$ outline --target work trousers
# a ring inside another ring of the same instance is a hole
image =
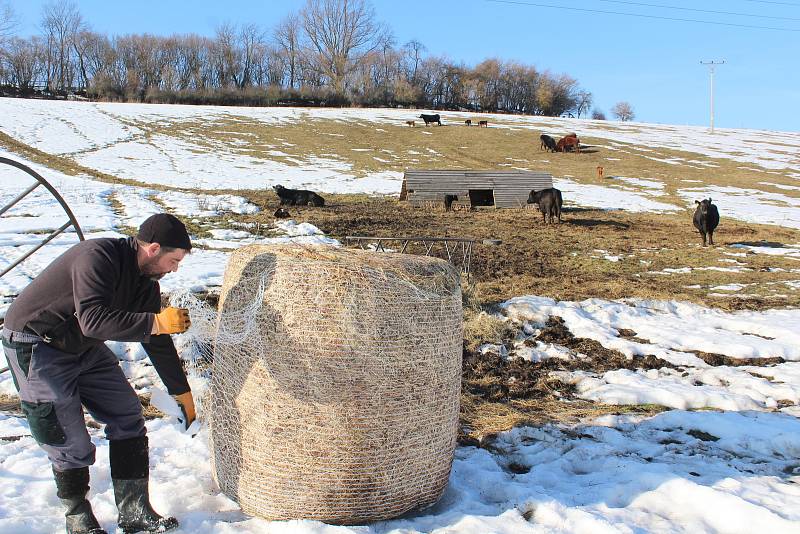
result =
[[[121,440],[144,436],[146,432],[141,405],[135,392],[128,382],[115,355],[105,344],[99,344],[78,355],[57,350],[37,337],[4,329],[2,337],[3,350],[13,376],[14,383],[19,393],[22,409],[28,420],[32,436],[46,453],[56,470],[61,471],[89,466],[95,462],[95,447],[92,443],[85,424],[83,406],[97,422],[105,424],[105,434],[108,440]]]

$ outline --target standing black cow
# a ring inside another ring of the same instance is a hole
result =
[[[272,186],[280,200],[280,205],[304,205],[318,207],[324,207],[324,198],[314,192],[306,190],[297,190],[286,188],[280,185]]]
[[[440,127],[441,125],[440,114],[422,114],[418,117],[422,118],[425,123],[426,127],[430,123],[437,123]]]
[[[553,223],[556,217],[559,223],[561,222],[561,210],[563,202],[561,191],[555,188],[549,188],[538,191],[532,190],[529,195],[527,202],[529,204],[537,204],[542,214],[543,222],[548,223],[547,218],[549,215],[549,222]]]
[[[708,237],[708,244],[714,245],[713,238],[713,233],[719,223],[719,215],[717,206],[712,204],[712,198],[696,201],[697,206],[693,218],[693,223],[695,227],[701,234],[703,241],[703,246],[707,246],[706,242]]]
[[[453,201],[457,201],[459,196],[450,194],[445,194],[444,197],[444,203],[445,211],[448,212],[452,210],[452,205]]]
[[[557,152],[557,144],[554,138],[546,134],[542,134],[540,137],[541,142],[540,146],[540,150],[543,149],[553,152]]]

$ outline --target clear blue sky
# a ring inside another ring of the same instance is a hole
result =
[[[622,2],[606,0],[522,0],[505,3],[481,0],[374,0],[377,16],[392,28],[398,45],[417,38],[433,53],[472,65],[488,57],[518,61],[557,73],[570,74],[595,96],[595,105],[607,113],[613,104],[623,99],[633,105],[637,120],[660,123],[706,125],[709,119],[709,73],[699,61],[725,59],[727,63],[717,69],[715,79],[715,126],[800,131],[800,0],[759,1],[753,0],[647,0]],[[141,33],[166,34],[191,32],[210,36],[221,22],[254,22],[267,29],[305,3],[299,0],[140,0],[132,1],[75,0],[79,10],[94,30],[110,34]],[[11,0],[20,21],[19,34],[36,33],[44,0]],[[582,11],[578,9],[722,22],[732,24],[789,28],[797,31],[775,31]],[[649,7],[642,4],[682,7],[687,9],[747,13],[748,17]],[[571,7],[576,9],[554,9],[543,5]]]

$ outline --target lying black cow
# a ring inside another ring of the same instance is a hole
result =
[[[542,134],[540,137],[541,142],[540,146],[540,150],[543,149],[547,150],[551,152],[557,152],[557,144],[554,138],[546,134]]]
[[[561,191],[555,188],[549,188],[538,191],[532,190],[529,195],[527,202],[529,204],[537,204],[542,214],[543,222],[548,223],[547,218],[549,215],[549,222],[553,223],[556,217],[559,223],[561,222],[561,210],[563,202]]]
[[[278,208],[274,213],[274,217],[284,219],[282,218],[287,218],[291,217],[290,213],[286,210],[283,208]]]
[[[419,117],[423,119],[427,127],[429,123],[437,123],[440,127],[441,125],[440,114],[421,114]]]
[[[306,190],[296,190],[286,188],[280,185],[277,185],[273,187],[280,200],[280,205],[304,205],[318,207],[324,207],[324,198],[314,192]]]
[[[708,237],[708,244],[714,245],[713,238],[713,233],[719,223],[719,215],[717,206],[712,204],[712,198],[696,201],[697,206],[693,218],[693,223],[695,227],[701,234],[703,241],[703,246],[707,246],[706,242]]]

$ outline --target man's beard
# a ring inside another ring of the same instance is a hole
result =
[[[161,279],[165,276],[166,272],[160,272],[156,271],[153,267],[157,262],[159,258],[159,255],[150,260],[141,267],[141,274],[146,277],[150,278],[152,280],[157,281]]]

